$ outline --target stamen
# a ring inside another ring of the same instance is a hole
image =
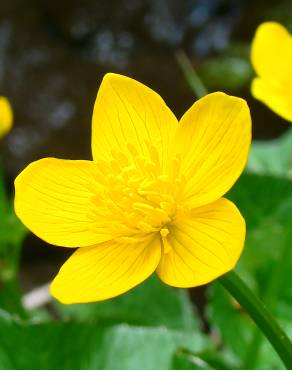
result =
[[[180,158],[176,156],[169,162],[171,168],[162,171],[158,151],[152,144],[147,142],[145,146],[148,150],[147,154],[142,156],[131,142],[126,144],[129,151],[127,155],[118,151],[112,151],[112,160],[108,162],[102,161],[96,161],[97,169],[94,181],[88,186],[92,194],[91,201],[92,207],[89,211],[88,216],[93,226],[98,229],[102,228],[104,233],[111,235],[113,239],[127,244],[136,242],[150,233],[160,233],[165,254],[171,250],[169,239],[170,232],[168,227],[178,216],[183,217],[183,211],[180,207],[185,206],[176,204],[185,185],[183,178],[180,174],[181,163]],[[97,182],[95,190],[95,181]]]
[[[163,251],[165,255],[166,254],[170,252],[172,248],[167,237],[167,234],[166,236],[162,236]]]
[[[129,150],[132,156],[132,158],[136,158],[138,156],[138,152],[134,145],[133,145],[130,143],[128,143],[127,146],[128,150]]]
[[[126,156],[126,155],[121,152],[119,152],[112,150],[111,153],[114,159],[118,161],[120,165],[120,166],[124,167],[129,164],[128,159]]]
[[[152,212],[154,208],[150,205],[145,203],[134,202],[136,203],[133,203],[132,208],[139,211],[146,212]]]
[[[166,228],[162,228],[160,231],[160,233],[163,239],[164,238],[169,234],[169,232],[168,228],[164,227]]]

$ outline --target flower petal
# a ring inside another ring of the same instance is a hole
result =
[[[11,106],[7,98],[4,97],[0,97],[0,138],[1,138],[9,132],[12,126],[13,120],[13,114]]]
[[[191,287],[205,284],[211,281],[232,269],[233,269],[242,252],[245,236],[245,223],[240,213],[234,204],[226,199],[222,198],[211,204],[193,210],[190,218],[176,223],[170,230],[168,237],[168,252],[163,254],[161,261],[157,269],[157,274],[163,282],[176,287]]]
[[[291,91],[292,77],[292,72],[291,68],[292,62],[292,35],[281,24],[274,22],[265,22],[258,27],[252,43],[251,54],[251,61],[258,77],[253,80],[251,90],[254,97],[264,103],[277,114],[289,121],[292,121],[292,95]]]
[[[292,93],[290,84],[286,84],[278,85],[273,83],[266,79],[260,78],[255,78],[252,83],[251,90],[254,97],[264,103],[272,110],[277,114],[282,117],[288,121],[292,122]]]
[[[158,237],[146,239],[142,242],[127,244],[114,241],[108,242],[92,247],[78,249],[66,262],[62,267],[51,285],[51,294],[63,303],[77,303],[97,301],[103,300],[117,296],[129,290],[143,281],[153,273],[159,262],[161,254],[161,245]]]
[[[181,157],[181,173],[185,179],[185,183],[183,194],[185,201],[189,207],[197,207],[214,201],[218,199],[230,189],[241,173],[246,163],[250,146],[251,136],[251,120],[248,106],[244,100],[219,92],[208,95],[197,101],[182,117],[176,138],[174,151]]]
[[[292,62],[292,37],[286,29],[281,24],[274,22],[265,22],[260,25],[257,30],[254,38],[252,42],[251,55],[251,60],[257,74],[262,78],[264,78],[270,81],[277,81],[280,83],[288,83],[287,79],[292,83],[292,72],[291,68]]]
[[[159,95],[149,88],[133,79],[117,74],[110,73],[105,75],[98,92],[93,114],[92,133],[92,150],[94,160],[111,160],[113,151],[122,153],[130,158],[132,154],[128,144],[136,149],[139,154],[145,157],[149,157],[149,149],[147,143],[151,143],[157,149],[161,163],[165,164],[168,156],[169,144],[173,137],[177,126],[177,120],[173,114]]]
[[[26,167],[15,180],[15,210],[17,215],[26,226],[40,238],[51,244],[67,247],[88,246],[108,240],[109,236],[103,233],[104,231],[94,227],[94,220],[89,217],[90,204],[94,191],[99,185],[95,178],[95,163],[90,161],[76,161],[47,158],[34,162]]]

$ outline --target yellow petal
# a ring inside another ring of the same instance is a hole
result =
[[[0,97],[0,138],[7,134],[10,130],[12,126],[13,119],[13,115],[11,106],[8,100],[4,97]]]
[[[68,247],[87,246],[102,242],[109,239],[108,235],[104,234],[104,230],[96,228],[93,219],[89,217],[90,206],[94,189],[98,189],[98,184],[94,177],[95,173],[95,166],[94,162],[88,161],[73,161],[50,158],[46,158],[32,163],[22,171],[15,181],[15,209],[16,213],[23,223],[34,233],[42,239],[51,244]]]
[[[283,84],[281,85],[275,84],[266,79],[260,78],[255,78],[252,83],[251,91],[254,97],[264,103],[272,110],[277,114],[282,117],[288,121],[292,122],[292,95],[291,84]]]
[[[240,213],[233,203],[223,197],[212,204],[198,208],[192,211],[191,217],[182,220],[169,229],[170,233],[167,237],[168,247],[162,258],[157,270],[157,274],[163,282],[176,287],[191,287],[201,285],[211,281],[232,269],[238,260],[242,251],[245,237],[245,223]]]
[[[292,37],[286,29],[281,24],[274,22],[265,22],[259,26],[252,42],[251,55],[251,60],[254,68],[259,77],[272,81],[277,81],[280,83],[292,83],[292,72],[291,68],[292,62]]]
[[[115,242],[116,241],[108,242],[92,247],[78,249],[67,261],[62,267],[51,286],[51,294],[60,301],[65,304],[98,301],[103,300],[117,296],[129,290],[143,281],[154,272],[159,262],[161,254],[161,248],[160,241],[158,237],[146,239],[142,242],[128,244]]]
[[[136,152],[141,156],[148,158],[150,156],[148,143],[150,143],[157,149],[160,162],[164,167],[169,150],[169,144],[173,137],[177,124],[177,120],[173,114],[159,95],[149,88],[133,79],[117,74],[109,73],[104,78],[99,89],[94,108],[92,130],[92,150],[94,160],[111,160],[113,152],[121,152],[129,158],[133,157],[133,152]]]
[[[227,192],[237,179],[243,170],[246,163],[250,146],[251,136],[251,120],[248,106],[244,100],[220,92],[216,92],[208,95],[197,101],[185,114],[181,119],[175,142],[175,146],[174,150],[181,158],[181,172],[185,179],[185,184],[183,194],[185,201],[189,207],[197,207],[209,203],[218,199]]]
[[[292,80],[292,36],[281,24],[273,22],[267,22],[260,25],[257,30],[252,44],[251,55],[251,60],[258,77],[253,80],[251,89],[253,96],[264,103],[277,114],[289,121],[292,121],[292,94],[291,90]]]

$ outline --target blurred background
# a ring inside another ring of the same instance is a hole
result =
[[[277,20],[292,30],[292,1],[252,0],[98,0],[71,1],[67,0],[2,0],[0,7],[0,94],[9,98],[14,112],[14,127],[0,144],[0,156],[3,163],[6,187],[9,195],[13,197],[13,182],[18,173],[30,162],[43,157],[53,157],[77,159],[91,159],[90,145],[91,135],[91,115],[97,91],[103,75],[107,72],[116,72],[130,76],[148,85],[159,93],[178,117],[197,99],[185,78],[177,57],[179,52],[184,51],[209,91],[219,90],[245,98],[251,109],[253,121],[253,137],[257,140],[267,140],[277,138],[288,129],[289,125],[250,95],[250,84],[253,74],[249,59],[250,43],[257,27],[262,21]],[[61,265],[72,251],[47,245],[28,232],[25,237],[20,259],[20,280],[22,292],[27,292],[36,287],[49,282],[55,275]],[[205,315],[206,293],[204,287],[195,289],[191,293],[192,300],[200,314],[204,332],[210,331],[210,325]]]

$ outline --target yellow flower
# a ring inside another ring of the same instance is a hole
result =
[[[12,111],[11,106],[7,98],[3,97],[0,96],[0,138],[1,138],[7,134],[10,130],[12,126],[13,120],[13,115]]]
[[[254,68],[258,76],[253,80],[251,89],[254,96],[265,104],[276,113],[292,123],[292,36],[281,24],[273,22],[265,22],[258,27],[252,43],[251,56],[251,60]]]
[[[64,303],[98,301],[116,296],[139,284],[155,271],[163,282],[176,287],[190,287],[204,284],[232,269],[240,256],[245,239],[245,223],[235,205],[221,196],[228,191],[241,173],[246,163],[251,137],[251,121],[248,107],[244,100],[219,92],[210,94],[196,102],[184,115],[179,122],[158,94],[135,80],[116,74],[106,74],[98,92],[93,114],[92,141],[93,161],[46,158],[30,164],[16,179],[15,210],[22,222],[39,237],[51,244],[67,247],[79,247],[61,268],[51,287],[51,294]]]

